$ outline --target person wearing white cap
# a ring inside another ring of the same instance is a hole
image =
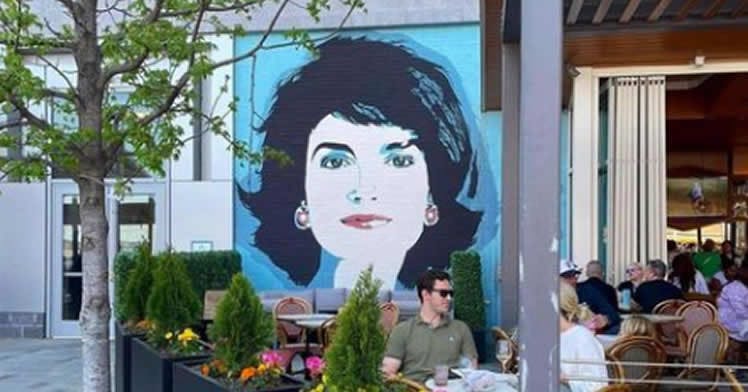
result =
[[[620,326],[621,319],[618,311],[609,304],[604,295],[594,287],[589,285],[577,286],[577,277],[581,274],[581,270],[573,261],[563,258],[560,262],[560,268],[559,272],[561,280],[575,288],[580,302],[586,304],[592,312],[601,317],[597,317],[591,325],[597,330],[601,331],[605,334],[617,334]]]

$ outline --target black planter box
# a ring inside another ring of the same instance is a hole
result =
[[[197,367],[205,362],[205,360],[192,360],[174,363],[173,378],[173,388],[172,392],[227,392],[233,390],[212,378],[205,377],[199,371]],[[304,383],[294,379],[286,375],[282,375],[285,384],[274,388],[261,390],[264,392],[298,392],[304,387]]]
[[[132,343],[134,338],[139,338],[145,336],[142,334],[133,334],[127,331],[118,320],[115,324],[115,383],[117,392],[129,392],[133,391],[131,388],[131,352]]]
[[[200,359],[204,360],[208,358],[208,354],[204,354],[191,356],[175,357],[160,352],[152,347],[141,338],[136,338],[132,340],[131,363],[131,378],[130,383],[131,391],[142,392],[172,392],[173,368],[173,364],[187,360]]]

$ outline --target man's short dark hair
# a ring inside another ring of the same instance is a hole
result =
[[[432,269],[427,271],[420,276],[417,281],[417,293],[420,301],[423,302],[422,293],[423,290],[427,290],[430,291],[434,289],[435,282],[438,280],[444,280],[451,281],[450,275],[446,272],[442,270],[436,270]]]
[[[654,259],[647,262],[647,267],[652,270],[657,277],[661,279],[665,277],[667,271],[667,267],[663,261],[658,259]]]

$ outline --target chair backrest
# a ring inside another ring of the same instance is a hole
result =
[[[309,302],[302,298],[296,297],[284,297],[277,302],[273,308],[273,317],[276,322],[278,338],[283,346],[288,342],[289,338],[297,340],[303,339],[303,335],[304,329],[286,321],[278,320],[277,316],[280,315],[307,314],[312,314],[312,306]]]
[[[391,302],[385,302],[380,305],[380,323],[386,335],[389,335],[394,328],[397,324],[399,319],[399,307],[395,303]]]
[[[601,389],[597,390],[597,392],[630,392],[632,391],[632,387],[628,385],[620,384],[613,384],[604,387]]]
[[[729,341],[727,332],[722,326],[716,323],[709,323],[699,327],[689,337],[687,364],[691,365],[688,370],[689,373],[705,373],[711,376],[716,380],[719,375],[718,369],[699,369],[699,365],[720,365],[724,361]]]
[[[614,360],[620,362],[623,367],[623,372],[625,380],[655,380],[659,379],[662,371],[662,366],[657,364],[662,364],[666,361],[667,357],[666,351],[663,345],[655,339],[647,337],[633,336],[624,338],[612,344],[607,351],[607,355]],[[637,390],[655,391],[658,384],[642,384],[641,386],[637,386]],[[650,366],[632,365],[627,365],[626,362],[643,362],[650,363]]]
[[[736,378],[732,369],[723,369],[723,372],[726,382],[730,384],[730,392],[744,392],[744,388]]]
[[[620,384],[624,382],[624,378],[625,376],[624,372],[624,368],[620,362],[616,359],[612,357],[606,352],[605,357],[607,363],[608,361],[607,368],[608,376],[611,380],[611,384],[612,383]]]
[[[675,314],[684,318],[684,319],[680,324],[683,331],[689,339],[692,333],[697,329],[703,325],[716,322],[718,315],[717,309],[707,301],[690,301],[681,306]]]
[[[679,336],[680,326],[675,323],[658,323],[656,326],[663,344],[671,346],[679,346],[685,350],[686,341],[679,341]],[[654,307],[652,313],[656,314],[671,315],[676,315],[678,311],[686,302],[686,301],[678,299],[669,299],[661,302]],[[687,336],[683,339],[687,340]]]
[[[714,295],[708,294],[697,293],[693,292],[688,292],[690,293],[684,293],[684,297],[687,301],[691,302],[692,301],[704,301],[716,306],[716,299]]]
[[[336,329],[336,318],[330,318],[324,322],[318,330],[318,335],[319,341],[322,346],[323,353],[328,350],[332,342]]]
[[[212,321],[215,317],[216,310],[218,304],[225,294],[226,294],[227,290],[206,290],[204,294],[203,320]]]

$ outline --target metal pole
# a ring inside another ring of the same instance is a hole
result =
[[[559,388],[559,336],[558,293],[560,198],[560,152],[562,65],[562,2],[558,0],[521,0],[520,65],[520,185],[520,233],[519,275],[520,313],[520,390],[528,392],[543,391],[556,392]]]

